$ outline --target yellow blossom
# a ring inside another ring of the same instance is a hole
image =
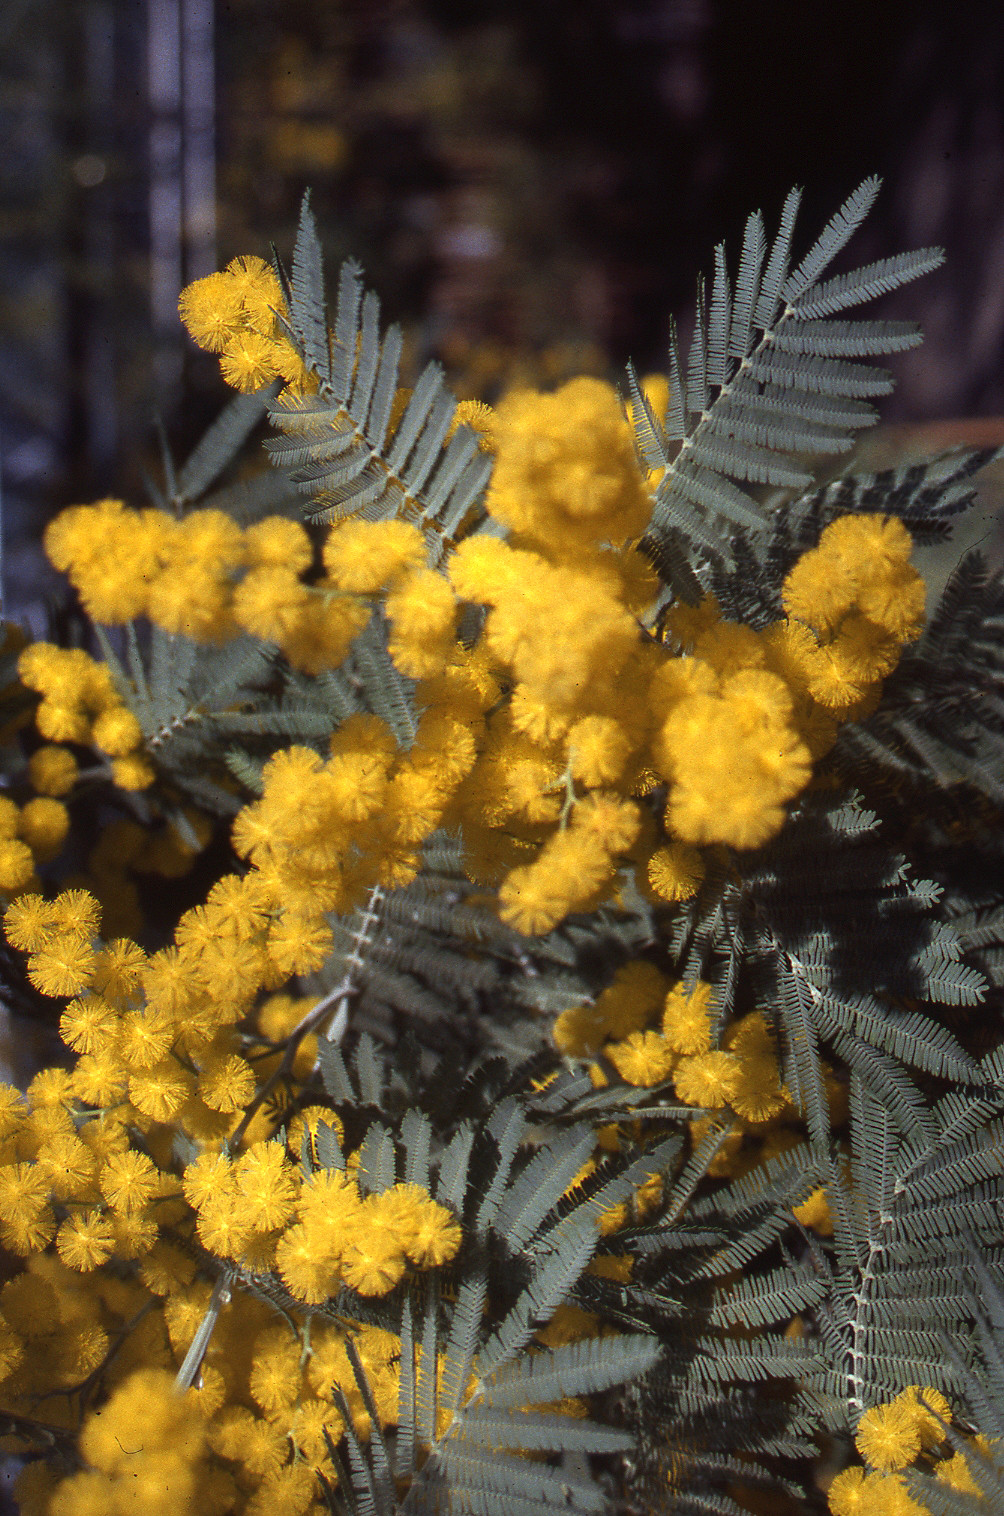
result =
[[[279,370],[276,360],[275,344],[268,338],[247,328],[227,334],[221,354],[220,368],[224,381],[243,393],[251,393],[262,388],[278,376]]]
[[[43,743],[32,755],[28,764],[28,775],[30,783],[39,794],[59,798],[70,792],[76,782],[79,770],[76,758],[68,748]]]
[[[70,1217],[60,1225],[56,1238],[56,1245],[60,1258],[71,1268],[84,1273],[101,1265],[111,1256],[114,1240],[111,1222],[98,1211],[92,1210],[78,1213]]]
[[[121,757],[138,747],[143,739],[142,729],[136,716],[124,705],[108,706],[95,720],[92,736],[95,744],[111,756]]]
[[[144,1153],[131,1150],[118,1154],[109,1155],[97,1178],[102,1195],[114,1211],[128,1217],[143,1209],[157,1191],[158,1183],[157,1171],[151,1159]]]
[[[155,782],[156,770],[150,761],[139,753],[133,753],[113,759],[111,766],[112,776],[117,786],[123,790],[135,792],[147,789]]]
[[[867,1409],[859,1420],[855,1436],[855,1443],[861,1455],[871,1467],[881,1472],[890,1472],[905,1468],[915,1460],[922,1446],[921,1426],[914,1407],[909,1407],[899,1400]]]
[[[229,339],[240,328],[243,303],[240,285],[230,274],[221,272],[211,274],[186,286],[179,299],[179,311],[183,322],[198,345],[211,352],[221,352]]]
[[[624,1041],[617,1043],[608,1043],[604,1049],[606,1055],[625,1081],[637,1086],[652,1086],[661,1082],[669,1076],[678,1060],[677,1055],[663,1036],[653,1031],[634,1031]]]
[[[207,1061],[199,1075],[198,1086],[200,1095],[212,1109],[230,1113],[241,1109],[248,1104],[254,1093],[256,1085],[254,1070],[239,1054],[230,1054],[217,1060]]]
[[[711,1051],[680,1058],[674,1074],[674,1082],[677,1095],[686,1104],[717,1108],[731,1101],[737,1085],[739,1070],[738,1060],[731,1053]]]
[[[713,986],[703,981],[698,981],[688,992],[681,983],[673,987],[666,995],[662,1020],[662,1033],[676,1052],[684,1054],[695,1054],[709,1051],[711,1044],[711,1030],[714,1013],[712,1001]]]
[[[683,843],[671,843],[654,851],[647,862],[646,875],[648,883],[655,895],[664,900],[675,903],[691,898],[697,893],[705,873],[704,860],[698,850]]]
[[[362,593],[375,593],[392,583],[403,573],[423,568],[426,561],[426,548],[421,532],[412,523],[397,519],[375,522],[350,519],[331,528],[323,549],[323,561],[333,583],[342,589]]]

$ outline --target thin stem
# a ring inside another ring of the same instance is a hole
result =
[[[229,1271],[219,1275],[215,1282],[207,1309],[175,1379],[174,1386],[176,1392],[183,1393],[191,1387],[198,1373],[207,1350],[221,1309],[231,1301],[231,1276]]]

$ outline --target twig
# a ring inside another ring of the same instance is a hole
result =
[[[219,1275],[215,1282],[207,1309],[175,1379],[174,1388],[179,1394],[187,1391],[194,1382],[208,1348],[220,1311],[231,1299],[231,1275],[229,1271]]]
[[[379,907],[384,898],[384,890],[375,884],[371,889],[357,929],[352,934],[352,951],[345,960],[346,970],[338,985],[323,996],[299,1023],[286,1040],[284,1053],[278,1066],[261,1087],[247,1107],[239,1124],[228,1140],[227,1147],[230,1152],[237,1147],[254,1116],[277,1085],[290,1074],[300,1043],[331,1017],[325,1037],[337,1046],[347,1031],[349,1002],[359,989],[356,972],[364,967],[361,951],[379,917]]]

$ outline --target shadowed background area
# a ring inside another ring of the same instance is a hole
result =
[[[947,267],[885,302],[884,315],[919,319],[927,343],[897,363],[899,386],[883,416],[900,424],[1004,414],[1004,12],[990,3],[967,6],[964,27],[948,4],[813,7],[796,0],[551,0],[547,6],[496,0],[306,0],[293,8],[265,0],[8,0],[0,15],[0,95],[3,273],[0,289],[0,436],[8,608],[36,619],[50,581],[36,544],[42,524],[61,504],[111,493],[141,497],[143,469],[155,466],[156,416],[181,451],[213,415],[225,395],[214,362],[191,347],[176,317],[178,289],[242,252],[289,252],[302,188],[310,184],[329,259],[359,257],[389,316],[404,321],[415,357],[440,356],[459,392],[491,398],[512,383],[554,384],[576,370],[615,374],[629,355],[642,370],[661,365],[670,312],[688,329],[694,277],[724,236],[733,271],[746,212],[761,206],[771,227],[789,186],[803,183],[802,239],[808,240],[861,178],[878,171],[887,181],[876,210],[850,248],[850,264],[933,241],[947,248]]]

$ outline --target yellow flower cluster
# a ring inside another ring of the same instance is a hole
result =
[[[707,1170],[714,1177],[737,1177],[804,1143],[797,1110],[781,1077],[774,1035],[762,1012],[751,1012],[719,1028],[712,985],[700,980],[690,989],[668,980],[653,964],[638,960],[623,966],[593,1003],[570,1008],[559,1015],[552,1030],[556,1047],[566,1058],[586,1060],[594,1085],[607,1085],[611,1070],[626,1083],[645,1090],[666,1083],[682,1105],[703,1108],[709,1114],[692,1118],[687,1129],[694,1149],[724,1115],[730,1118],[729,1130]],[[796,1218],[822,1235],[832,1235],[833,1225],[824,1188],[819,1188],[792,1211]],[[824,1062],[823,1069],[833,1125],[838,1128],[846,1118],[847,1089]],[[601,1220],[604,1233],[627,1224],[628,1208],[622,1207]],[[598,1132],[598,1145],[616,1150],[620,1142],[616,1126]],[[636,1198],[636,1209],[645,1203],[644,1194]]]
[[[47,546],[54,563],[67,571],[93,614],[112,621],[144,613],[169,631],[216,642],[245,632],[276,644],[296,668],[314,674],[339,666],[379,598],[387,617],[390,659],[418,685],[424,713],[413,749],[401,755],[373,732],[340,734],[326,763],[302,748],[272,762],[263,799],[240,817],[235,835],[240,854],[296,891],[320,890],[330,910],[348,909],[374,884],[392,888],[415,876],[418,844],[440,823],[462,825],[471,878],[496,887],[502,919],[526,934],[546,933],[572,911],[588,911],[615,897],[623,873],[654,901],[680,902],[701,888],[707,846],[751,848],[770,840],[835,738],[837,721],[864,713],[920,621],[924,583],[909,563],[910,537],[900,522],[880,517],[849,517],[833,523],[784,581],[786,620],[761,633],[722,620],[715,600],[670,609],[662,643],[646,631],[658,583],[635,543],[651,508],[623,410],[611,385],[584,377],[549,395],[522,390],[506,397],[490,421],[497,458],[486,507],[511,536],[476,535],[459,543],[442,573],[429,569],[423,533],[411,522],[344,520],[327,532],[320,578],[302,525],[271,517],[245,530],[217,511],[196,511],[181,521],[160,512],[132,512],[115,500],[65,511],[48,529]],[[273,275],[241,265],[196,286],[210,303],[196,335],[211,346],[276,307],[277,286],[263,305],[255,289]],[[125,749],[128,711],[94,723],[125,784],[149,783],[153,773],[142,753]],[[55,690],[40,706],[39,729],[55,741],[89,729],[86,696],[68,706]],[[459,613],[464,602],[486,610],[474,648],[458,642]],[[639,799],[665,787],[661,826]]]
[[[345,1286],[369,1298],[384,1295],[410,1270],[438,1268],[455,1257],[463,1237],[457,1218],[417,1184],[396,1184],[381,1194],[366,1194],[356,1181],[358,1154],[349,1154],[347,1170],[303,1170],[300,1159],[326,1121],[343,1136],[334,1112],[310,1106],[289,1125],[288,1144],[266,1138],[273,1118],[244,1118],[258,1081],[234,1027],[247,1019],[261,988],[317,967],[330,947],[318,921],[308,943],[296,935],[289,910],[266,901],[260,880],[230,877],[216,884],[204,905],[183,914],[172,947],[149,954],[129,941],[101,942],[96,901],[82,891],[66,891],[53,902],[25,893],[6,910],[9,940],[28,954],[28,975],[41,991],[68,999],[59,1026],[64,1041],[78,1056],[73,1068],[42,1071],[26,1093],[0,1086],[0,1243],[25,1259],[25,1270],[0,1291],[0,1411],[29,1416],[39,1397],[59,1395],[52,1425],[73,1425],[69,1389],[105,1363],[111,1397],[84,1426],[80,1447],[85,1469],[59,1483],[38,1471],[24,1479],[25,1497],[35,1491],[47,1516],[116,1516],[141,1487],[146,1510],[212,1516],[321,1511],[317,1473],[334,1476],[324,1432],[341,1435],[334,1388],[344,1391],[360,1436],[370,1423],[344,1349],[345,1328],[324,1327],[299,1341],[243,1293],[221,1315],[196,1395],[167,1393],[208,1307],[209,1285],[193,1284],[194,1263],[177,1245],[187,1239],[234,1267],[276,1271],[297,1300],[313,1305]],[[387,1333],[352,1326],[382,1421],[396,1416],[398,1342]],[[265,1044],[291,1031],[304,1002],[274,994],[257,1013]],[[175,1144],[181,1132],[202,1152],[179,1171]],[[147,1405],[145,1435],[134,1437],[137,1394]],[[227,1141],[240,1125],[243,1145],[232,1155]],[[104,1266],[132,1262],[124,1279]]]
[[[9,796],[0,796],[0,891],[13,895],[25,889],[39,886],[34,865],[48,861],[59,853],[69,828],[69,814],[65,805],[53,797],[37,796],[19,807]]]
[[[197,1234],[206,1249],[260,1271],[276,1268],[295,1298],[314,1305],[334,1295],[343,1283],[365,1296],[383,1296],[401,1280],[408,1264],[418,1268],[438,1267],[455,1256],[462,1236],[456,1219],[416,1184],[398,1184],[382,1194],[363,1195],[349,1175],[339,1170],[318,1170],[300,1183],[299,1171],[289,1163],[284,1147],[274,1142],[257,1142],[233,1162],[223,1153],[206,1153],[186,1169],[183,1182],[184,1194],[197,1213]]]
[[[282,319],[286,313],[286,306],[276,274],[264,260],[253,255],[235,258],[224,271],[199,279],[184,289],[179,300],[179,313],[188,331],[199,346],[220,356],[221,375],[228,384],[242,392],[256,391],[279,377],[297,394],[316,387],[316,380],[308,374],[299,355],[283,330]]]
[[[568,558],[605,540],[617,543],[639,536],[647,524],[652,505],[637,466],[631,431],[612,387],[600,380],[581,375],[550,394],[518,389],[503,398],[496,408],[492,431],[498,456],[487,503],[491,514],[519,537],[531,539],[538,548]]]
[[[185,912],[177,926],[174,945],[149,955],[128,939],[104,944],[97,935],[98,903],[83,891],[68,891],[49,904],[39,895],[23,895],[10,906],[5,917],[8,939],[28,954],[28,977],[43,994],[72,998],[59,1025],[65,1043],[81,1055],[68,1078],[71,1095],[98,1108],[118,1106],[144,1131],[154,1123],[175,1122],[197,1140],[220,1141],[237,1123],[237,1117],[254,1095],[257,1081],[234,1028],[249,1013],[261,988],[277,988],[293,974],[317,970],[330,950],[331,932],[317,906],[308,915],[267,897],[261,878],[228,876],[213,886],[205,905]]]
[[[165,511],[130,511],[121,501],[109,500],[66,509],[50,524],[45,536],[46,551],[54,565],[67,573],[88,612],[97,621],[115,625],[144,615],[171,634],[182,634],[200,642],[220,643],[246,632],[277,644],[295,666],[313,674],[343,661],[350,642],[368,617],[368,608],[355,597],[338,593],[329,579],[306,585],[300,578],[312,565],[313,548],[304,526],[284,517],[267,517],[244,530],[226,513],[209,509],[193,511],[180,521]]]
[[[327,761],[311,749],[294,747],[276,755],[264,768],[262,799],[242,809],[233,826],[234,847],[266,889],[296,909],[344,912],[361,903],[372,887],[397,888],[415,878],[421,863],[420,844],[442,823],[459,785],[475,761],[484,707],[492,698],[491,682],[479,677],[476,662],[458,653],[456,662],[440,676],[419,683],[415,698],[422,711],[411,748],[401,752],[388,725],[376,716],[357,714],[347,719],[332,737]]]
[[[945,1396],[930,1386],[909,1386],[891,1401],[866,1410],[859,1422],[854,1442],[869,1468],[850,1466],[833,1479],[826,1494],[832,1516],[928,1516],[928,1508],[910,1496],[899,1474],[925,1454],[943,1447],[946,1435],[938,1421],[952,1422],[952,1410]],[[979,1497],[980,1488],[969,1471],[964,1451],[959,1451],[950,1457],[940,1457],[932,1464],[936,1480],[955,1490]],[[983,1436],[965,1439],[986,1457],[993,1444]]]
[[[172,1375],[162,1367],[135,1370],[117,1389],[98,1413],[90,1414],[79,1437],[79,1449],[88,1467],[64,1480],[51,1497],[48,1516],[83,1516],[89,1512],[118,1516],[141,1510],[152,1516],[225,1516],[233,1491],[233,1482],[207,1466],[205,1424],[196,1393],[175,1394]]]
[[[772,1035],[762,1014],[754,1011],[729,1027],[721,1051],[714,1048],[715,1015],[712,985],[700,980],[688,991],[681,983],[671,984],[654,965],[637,960],[622,967],[593,1004],[569,1009],[559,1015],[552,1031],[557,1048],[568,1058],[603,1058],[625,1082],[645,1089],[672,1079],[676,1095],[683,1104],[718,1110],[728,1106],[750,1127],[763,1126],[790,1108],[790,1100],[781,1082]],[[660,1015],[658,1029],[650,1024]]]
[[[155,772],[143,749],[144,739],[140,724],[114,688],[109,669],[80,649],[64,649],[42,641],[29,646],[19,657],[18,670],[22,683],[42,696],[35,715],[35,725],[48,744],[35,758],[28,777],[50,797],[71,788],[77,773],[74,756],[51,744],[71,742],[93,746],[107,758],[112,778],[121,789],[143,790],[153,783]]]
[[[457,651],[455,637],[458,603],[447,579],[426,567],[426,545],[420,529],[411,523],[398,519],[370,523],[350,518],[332,527],[322,552],[331,583],[343,592],[364,595],[385,595],[385,610],[390,622],[388,650],[395,665],[407,676],[420,679],[440,674]]]
[[[357,1434],[365,1440],[372,1426],[345,1347],[349,1334],[366,1373],[381,1426],[393,1424],[397,1413],[400,1342],[391,1332],[345,1319],[339,1326],[315,1320],[300,1331],[279,1324],[266,1305],[240,1291],[223,1307],[201,1368],[198,1389],[177,1391],[174,1376],[210,1304],[210,1284],[194,1280],[194,1264],[175,1246],[165,1241],[142,1259],[136,1276],[100,1270],[74,1274],[57,1255],[37,1255],[0,1292],[0,1411],[29,1416],[43,1401],[47,1425],[73,1435],[79,1423],[72,1391],[99,1369],[110,1393],[85,1417],[77,1445],[83,1468],[67,1476],[44,1462],[29,1464],[17,1480],[16,1493],[25,1516],[129,1516],[139,1508],[156,1516],[320,1516],[328,1508],[318,1476],[338,1482],[324,1433],[337,1442],[344,1428],[335,1393],[344,1395]]]
[[[893,665],[901,642],[915,633],[923,583],[908,563],[910,538],[898,522],[852,517],[827,529],[819,546],[789,575],[788,621],[761,634],[723,621],[711,597],[696,609],[677,605],[667,619],[668,644],[660,645],[642,631],[657,585],[632,540],[646,524],[649,505],[615,393],[600,381],[583,378],[548,396],[522,390],[499,405],[493,428],[498,455],[486,506],[510,531],[509,541],[478,535],[459,544],[446,565],[450,583],[460,599],[488,608],[479,647],[506,698],[492,713],[477,763],[456,797],[455,813],[463,820],[471,877],[498,886],[502,918],[525,933],[547,932],[570,911],[593,909],[615,891],[618,870],[633,866],[637,883],[654,898],[675,902],[695,894],[705,873],[701,847],[719,844],[742,848],[760,846],[782,826],[786,807],[810,781],[812,760],[832,746],[836,729],[829,689],[807,672],[805,638],[818,658],[844,658],[861,697]],[[845,594],[822,642],[809,625],[791,618],[807,610],[808,589],[832,561],[839,562]],[[663,782],[668,786],[662,832],[649,825],[636,799]]]
[[[925,600],[924,580],[909,562],[913,542],[903,522],[893,517],[859,515],[840,518],[824,529],[817,548],[803,555],[784,579],[783,602],[789,621],[775,629],[772,646],[794,688],[840,717],[863,715],[877,703],[882,681],[896,665],[901,647],[921,632]]]

